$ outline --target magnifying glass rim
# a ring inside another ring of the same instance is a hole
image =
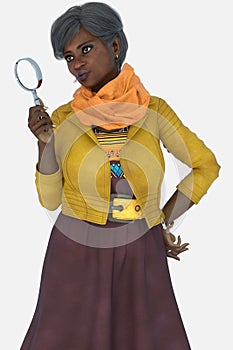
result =
[[[29,91],[34,91],[41,86],[42,82],[42,74],[41,70],[39,66],[33,59],[29,57],[25,57],[20,59],[16,62],[14,71],[15,73],[16,79],[21,87],[26,90]],[[18,67],[18,63],[21,61],[28,61],[33,67],[35,71],[38,82],[37,86],[34,88],[29,88],[24,85],[19,78],[18,71],[17,72]]]

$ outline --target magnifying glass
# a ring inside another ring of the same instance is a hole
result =
[[[43,106],[44,107],[42,100],[38,97],[37,92],[36,90],[41,86],[42,82],[42,74],[41,70],[39,66],[33,59],[29,57],[25,57],[18,60],[15,65],[14,70],[15,76],[17,81],[22,88],[27,91],[32,92],[33,97],[35,105]],[[46,131],[46,135],[43,133],[39,135],[39,139],[43,141],[43,142],[47,142],[52,134],[53,133],[51,129],[44,130],[45,133]],[[40,119],[44,119],[41,115]],[[21,83],[23,79],[24,83]],[[33,73],[32,71],[33,68]]]
[[[25,57],[18,60],[15,65],[14,70],[15,76],[17,81],[22,88],[27,91],[32,92],[33,97],[35,105],[40,105],[44,106],[44,105],[42,101],[38,96],[36,90],[41,86],[42,82],[42,74],[41,70],[39,66],[33,59],[29,57]],[[33,69],[33,74],[31,74],[29,67]],[[22,83],[22,78],[24,81],[24,83]],[[31,65],[28,67],[28,63]],[[27,67],[26,69],[24,68]]]

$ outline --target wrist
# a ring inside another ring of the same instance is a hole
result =
[[[173,226],[174,225],[174,221],[166,222],[166,218],[164,219],[165,218],[161,218],[161,224],[164,231],[169,232],[170,232],[170,230]]]
[[[47,150],[54,150],[54,139],[52,138],[48,141],[50,142],[44,142],[40,140],[39,139],[37,143],[39,151],[42,152],[46,149]]]

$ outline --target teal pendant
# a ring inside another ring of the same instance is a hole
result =
[[[110,164],[110,166],[111,172],[114,177],[122,177],[123,175],[123,171],[120,163],[112,163],[114,164]]]

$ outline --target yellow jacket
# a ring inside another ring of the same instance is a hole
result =
[[[127,140],[121,151],[121,164],[125,177],[130,184],[134,194],[142,210],[149,228],[159,223],[162,213],[160,207],[160,195],[165,167],[163,155],[161,148],[161,143],[178,159],[192,169],[189,174],[181,180],[176,188],[197,204],[213,182],[218,176],[220,168],[212,151],[192,132],[185,126],[165,101],[157,97],[151,97],[146,115],[138,122],[130,126]],[[40,202],[45,207],[50,210],[55,210],[61,203],[63,214],[102,225],[106,224],[109,208],[111,176],[109,159],[98,143],[96,136],[91,128],[80,123],[72,111],[70,102],[55,110],[52,115],[53,122],[56,126],[55,133],[55,148],[59,169],[56,173],[49,175],[42,174],[36,171],[36,184]]]

